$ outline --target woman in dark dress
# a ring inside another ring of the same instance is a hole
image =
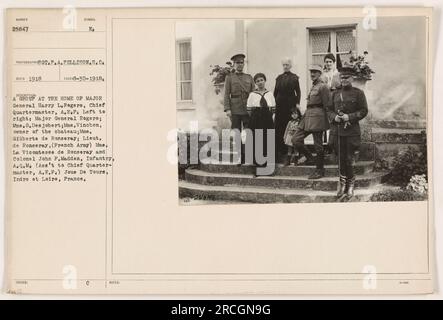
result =
[[[299,83],[299,77],[295,74],[291,72],[292,63],[290,59],[283,59],[282,64],[284,72],[277,77],[274,92],[274,96],[276,100],[275,128],[276,146],[276,154],[281,160],[281,157],[286,155],[287,151],[287,147],[284,142],[284,134],[288,123],[291,119],[291,115],[294,110],[299,108],[301,95]]]
[[[263,73],[257,73],[254,77],[254,81],[257,87],[256,90],[250,93],[247,102],[247,109],[250,116],[248,127],[252,132],[252,137],[255,137],[255,130],[259,129],[263,130],[263,141],[258,143],[262,143],[263,149],[263,155],[267,155],[268,150],[267,143],[267,135],[269,129],[274,129],[274,125],[272,117],[273,111],[274,113],[276,103],[272,92],[267,91],[265,87],[266,77]],[[254,165],[258,166],[255,157],[255,143],[254,138],[252,138],[253,152],[253,159]]]

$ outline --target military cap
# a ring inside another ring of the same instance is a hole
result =
[[[238,60],[244,60],[246,56],[245,55],[240,53],[241,54],[236,54],[231,57],[231,60],[234,62]]]
[[[323,72],[323,68],[322,66],[317,64],[314,64],[310,66],[309,69],[311,71],[317,71],[322,73]]]

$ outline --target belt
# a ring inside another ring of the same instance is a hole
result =
[[[278,97],[283,97],[287,98],[288,97],[292,97],[290,98],[294,97],[294,98],[298,96],[294,93],[292,94],[279,93],[277,96]]]
[[[231,98],[238,98],[242,96],[241,94],[239,95],[235,95],[231,94]]]
[[[270,107],[266,106],[268,107],[247,107],[248,112],[249,111],[258,110],[266,110],[264,109],[271,110],[275,108],[276,107]]]
[[[321,104],[310,104],[312,105],[307,105],[307,108],[323,108],[323,105]]]
[[[248,107],[246,108],[248,111],[261,110],[267,110],[273,112],[275,111],[275,107]]]

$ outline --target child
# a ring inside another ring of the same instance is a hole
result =
[[[295,108],[291,115],[292,120],[289,121],[286,128],[284,135],[284,143],[289,147],[287,148],[288,152],[287,155],[284,161],[284,165],[286,166],[293,162],[297,165],[297,160],[298,154],[295,149],[292,143],[292,138],[300,121],[301,117],[301,114],[298,108]]]

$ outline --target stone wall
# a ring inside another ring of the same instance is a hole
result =
[[[417,151],[417,152],[423,150],[426,145],[426,130],[424,121],[398,120],[370,120],[360,127],[362,127],[362,139],[367,144],[373,145],[374,158],[377,168],[382,170],[392,168],[394,158],[400,153],[410,148]]]

